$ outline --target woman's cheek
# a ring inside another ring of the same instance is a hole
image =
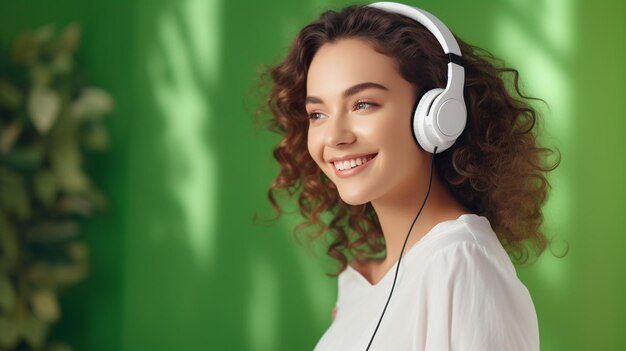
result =
[[[326,175],[330,177],[328,168],[328,164],[324,161],[323,156],[323,145],[320,143],[321,141],[318,136],[314,133],[309,132],[307,141],[307,145],[309,154],[318,166]]]

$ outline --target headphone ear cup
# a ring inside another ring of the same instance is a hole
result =
[[[432,153],[434,151],[435,145],[430,142],[427,137],[427,128],[433,129],[432,120],[429,123],[427,117],[434,100],[445,90],[441,88],[435,88],[425,93],[419,102],[414,112],[412,123],[414,137],[420,147],[427,151]]]

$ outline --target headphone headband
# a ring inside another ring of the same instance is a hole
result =
[[[426,11],[408,5],[392,2],[377,2],[366,6],[377,8],[389,12],[400,14],[406,16],[415,20],[419,23],[423,25],[436,37],[446,54],[454,54],[458,56],[462,56],[461,51],[454,37],[450,31],[438,18]]]

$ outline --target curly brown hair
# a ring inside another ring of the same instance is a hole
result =
[[[272,152],[282,169],[269,188],[268,197],[279,218],[282,209],[275,196],[279,193],[298,196],[299,211],[307,220],[294,228],[295,235],[310,227],[315,230],[306,234],[310,242],[326,233],[332,238],[326,253],[340,263],[339,271],[330,275],[335,276],[345,269],[351,258],[361,259],[384,253],[385,245],[379,222],[371,203],[354,206],[342,201],[335,186],[316,164],[307,150],[308,117],[305,106],[307,72],[312,59],[322,45],[349,38],[361,39],[371,44],[375,50],[395,59],[401,76],[415,86],[417,98],[433,88],[446,87],[448,59],[435,37],[422,25],[407,17],[373,8],[354,5],[339,11],[327,11],[298,33],[284,61],[275,66],[267,68],[263,74],[271,77],[271,87],[266,102],[272,115],[266,127],[284,137]],[[543,221],[542,207],[550,187],[545,174],[559,166],[560,153],[538,145],[537,113],[520,90],[517,70],[505,67],[491,54],[456,37],[461,50],[465,75],[464,96],[468,112],[468,121],[464,131],[452,147],[438,155],[435,162],[436,171],[456,199],[468,210],[488,218],[501,243],[517,265],[525,264],[533,251],[537,258],[550,243],[540,227]],[[551,161],[550,155],[558,156]]]

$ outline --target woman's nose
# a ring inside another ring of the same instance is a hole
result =
[[[356,136],[353,131],[346,116],[341,116],[331,117],[327,124],[325,132],[325,144],[332,147],[339,146],[343,144],[351,144],[356,140]]]

